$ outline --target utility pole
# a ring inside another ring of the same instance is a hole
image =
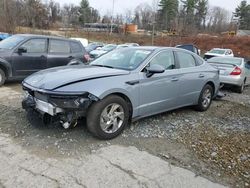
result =
[[[112,10],[111,21],[111,25],[110,36],[112,34],[113,30],[113,23],[114,17],[113,19],[114,15],[114,12],[115,0],[113,0]]]
[[[156,17],[158,6],[159,0],[154,0],[153,3],[154,14],[153,12],[154,16],[153,14],[152,30],[152,37],[151,41],[152,47],[154,45],[155,31]]]

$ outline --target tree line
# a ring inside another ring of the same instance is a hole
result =
[[[212,7],[209,6],[209,0],[153,0],[153,5],[146,3],[139,4],[134,10],[128,10],[123,14],[118,14],[114,16],[109,12],[102,16],[100,14],[98,10],[90,6],[88,0],[82,0],[79,5],[71,4],[66,4],[62,6],[53,0],[42,1],[40,0],[0,0],[0,31],[10,32],[10,33],[14,32],[16,26],[22,26],[34,28],[47,29],[54,27],[82,27],[86,23],[111,23],[112,21],[116,24],[132,23],[137,24],[140,29],[151,30],[153,25],[160,31],[164,30],[169,31],[178,31],[186,33],[203,32],[221,32],[233,28],[236,24],[239,29],[250,29],[250,5],[244,0],[237,6],[233,14],[234,18],[230,17],[231,13],[224,9],[218,6]]]

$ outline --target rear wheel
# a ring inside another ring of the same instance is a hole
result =
[[[102,100],[93,104],[90,108],[88,112],[87,119],[87,125],[90,132],[95,136],[101,139],[110,139],[114,138],[120,134],[128,123],[129,119],[129,109],[128,105],[125,100],[118,96],[114,95],[110,95]]]
[[[3,70],[1,68],[0,70],[0,86],[1,86],[5,83],[6,77],[6,76]]]
[[[196,107],[197,110],[200,111],[206,111],[210,106],[212,102],[213,94],[214,93],[213,89],[211,85],[207,84],[208,85],[205,85],[200,94],[199,101],[198,100],[198,105]]]
[[[240,93],[244,93],[243,92],[245,88],[245,81],[244,81],[241,86],[237,86],[236,88],[236,92]]]

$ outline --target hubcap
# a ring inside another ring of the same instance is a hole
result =
[[[106,133],[115,133],[122,125],[124,121],[124,110],[122,106],[118,104],[114,103],[109,105],[102,111],[101,115],[100,122],[101,129]]]
[[[203,108],[204,107],[206,108],[210,105],[212,97],[212,93],[211,93],[210,89],[206,89],[203,94],[202,101]]]

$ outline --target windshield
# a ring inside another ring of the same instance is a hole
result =
[[[225,54],[226,50],[218,49],[212,49],[212,50],[208,52],[210,53],[221,54],[221,55]]]
[[[15,35],[17,36],[13,36],[6,39],[0,42],[0,49],[12,49],[26,38],[25,36],[19,36]]]
[[[137,68],[152,52],[153,51],[141,49],[127,48],[126,48],[124,49],[116,50],[109,53],[95,60],[91,63],[91,65],[96,66],[104,66],[109,67],[126,70],[133,70]]]
[[[208,63],[217,63],[226,64],[241,65],[242,63],[242,59],[238,58],[212,58],[208,60]]]
[[[111,51],[117,47],[116,45],[107,45],[103,47],[102,50],[107,51]]]

